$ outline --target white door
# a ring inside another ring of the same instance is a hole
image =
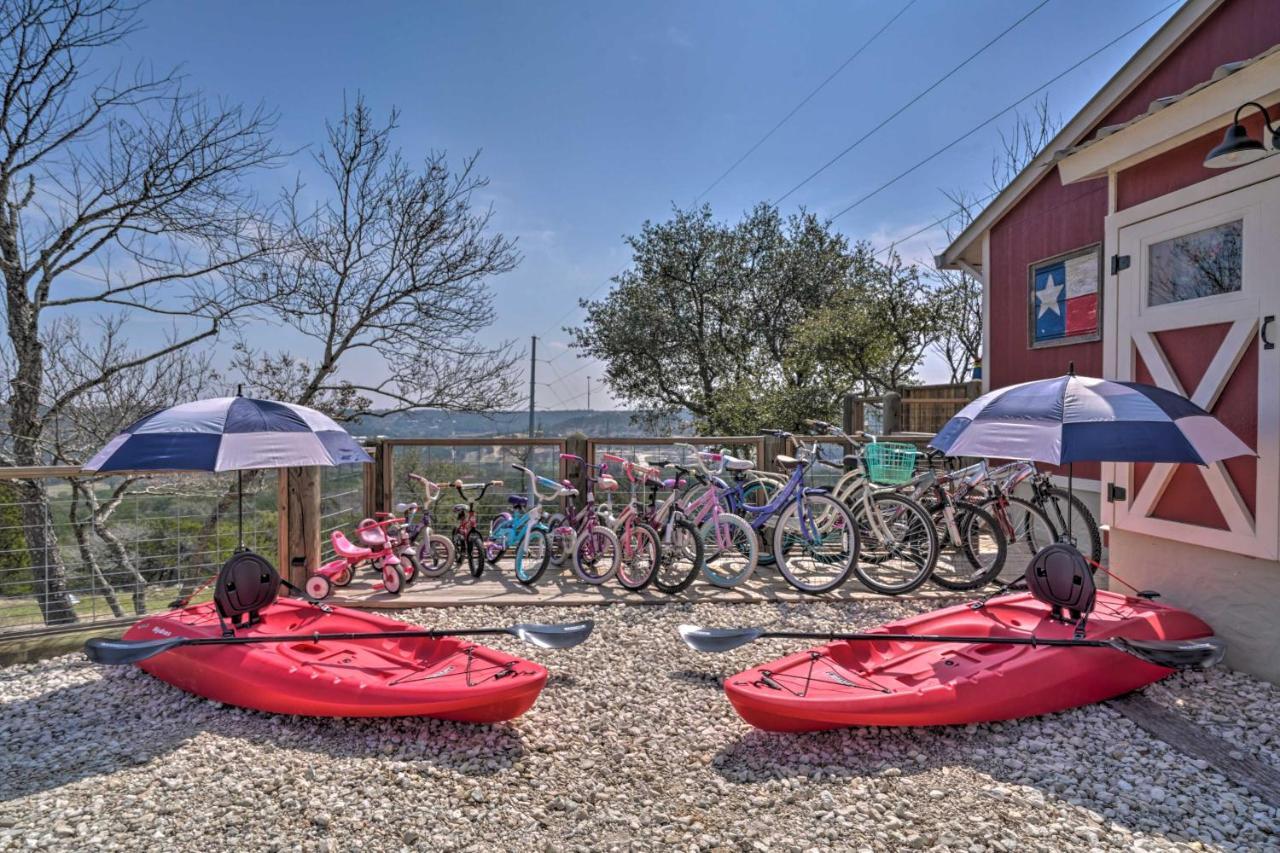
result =
[[[1113,527],[1275,560],[1280,549],[1277,494],[1280,490],[1280,347],[1268,348],[1280,336],[1280,186],[1280,179],[1272,179],[1120,228],[1117,255],[1129,262],[1116,279],[1116,378],[1149,382],[1183,394],[1219,417],[1259,454],[1258,459],[1227,460],[1207,467],[1165,464],[1108,466],[1112,479],[1125,493],[1112,504]]]

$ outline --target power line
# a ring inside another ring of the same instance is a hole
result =
[[[964,212],[967,206],[959,206],[943,216],[909,234],[895,240],[873,254],[877,256],[889,252],[896,247],[942,224],[955,216]],[[973,206],[985,204],[999,194],[999,190],[990,193],[984,197],[971,202]]]
[[[860,46],[818,85],[811,91],[705,189],[694,198],[695,204],[715,188],[822,90],[854,61],[918,0],[909,0],[895,15]]]
[[[1182,0],[1175,0],[1123,33],[1076,62],[1026,94],[900,173],[857,199],[831,217],[832,222],[894,184],[993,122],[1020,104],[1059,80],[1105,51],[1178,4]]]
[[[900,114],[919,101],[1016,28],[1047,4],[1051,0],[1042,0],[1038,4],[929,86],[904,104],[833,157],[789,190],[770,203],[775,207],[845,156],[885,126]]]

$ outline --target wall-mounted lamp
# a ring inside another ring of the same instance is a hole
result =
[[[1227,130],[1221,143],[1210,151],[1204,161],[1204,167],[1217,169],[1234,167],[1258,160],[1272,153],[1261,140],[1251,138],[1246,130],[1240,123],[1240,114],[1246,107],[1253,106],[1262,113],[1266,129],[1272,136],[1272,149],[1280,149],[1280,129],[1273,128],[1267,109],[1257,102],[1247,102],[1236,110],[1232,123]]]

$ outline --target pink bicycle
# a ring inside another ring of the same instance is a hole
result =
[[[736,587],[750,577],[759,562],[759,540],[750,524],[743,518],[725,510],[725,495],[731,487],[716,476],[724,460],[721,453],[699,451],[691,444],[679,443],[673,446],[690,451],[692,463],[692,472],[700,487],[698,494],[687,493],[683,507],[686,518],[696,526],[703,545],[702,573],[713,585],[723,588]],[[717,465],[717,470],[709,469],[708,462]]]
[[[602,584],[615,574],[621,562],[621,547],[617,536],[601,519],[596,503],[595,490],[612,491],[618,489],[618,483],[602,471],[605,466],[593,465],[573,454],[561,454],[562,460],[576,462],[589,470],[584,506],[575,509],[570,498],[564,516],[555,522],[551,534],[552,555],[571,553],[574,574],[583,582],[595,585]]]
[[[607,472],[607,462],[621,465],[630,486],[628,503],[617,516],[613,516],[611,499],[609,505],[608,524],[620,540],[621,560],[617,573],[619,583],[629,590],[640,590],[651,583],[662,556],[661,541],[658,531],[642,519],[644,481],[656,472],[615,455],[606,453],[602,455],[606,464],[601,465],[602,474]]]

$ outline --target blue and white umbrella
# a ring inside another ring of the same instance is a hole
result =
[[[1256,454],[1217,418],[1181,395],[1150,385],[1071,375],[1013,385],[992,391],[971,402],[947,423],[930,444],[947,455],[1031,460],[1054,464],[1068,464],[1081,461],[1194,463],[1202,465],[1237,456]]]
[[[171,407],[141,418],[118,435],[82,467],[86,470],[103,472],[149,470],[164,471],[223,471],[365,463],[374,461],[340,425],[322,413],[300,405],[235,396],[202,400]]]

